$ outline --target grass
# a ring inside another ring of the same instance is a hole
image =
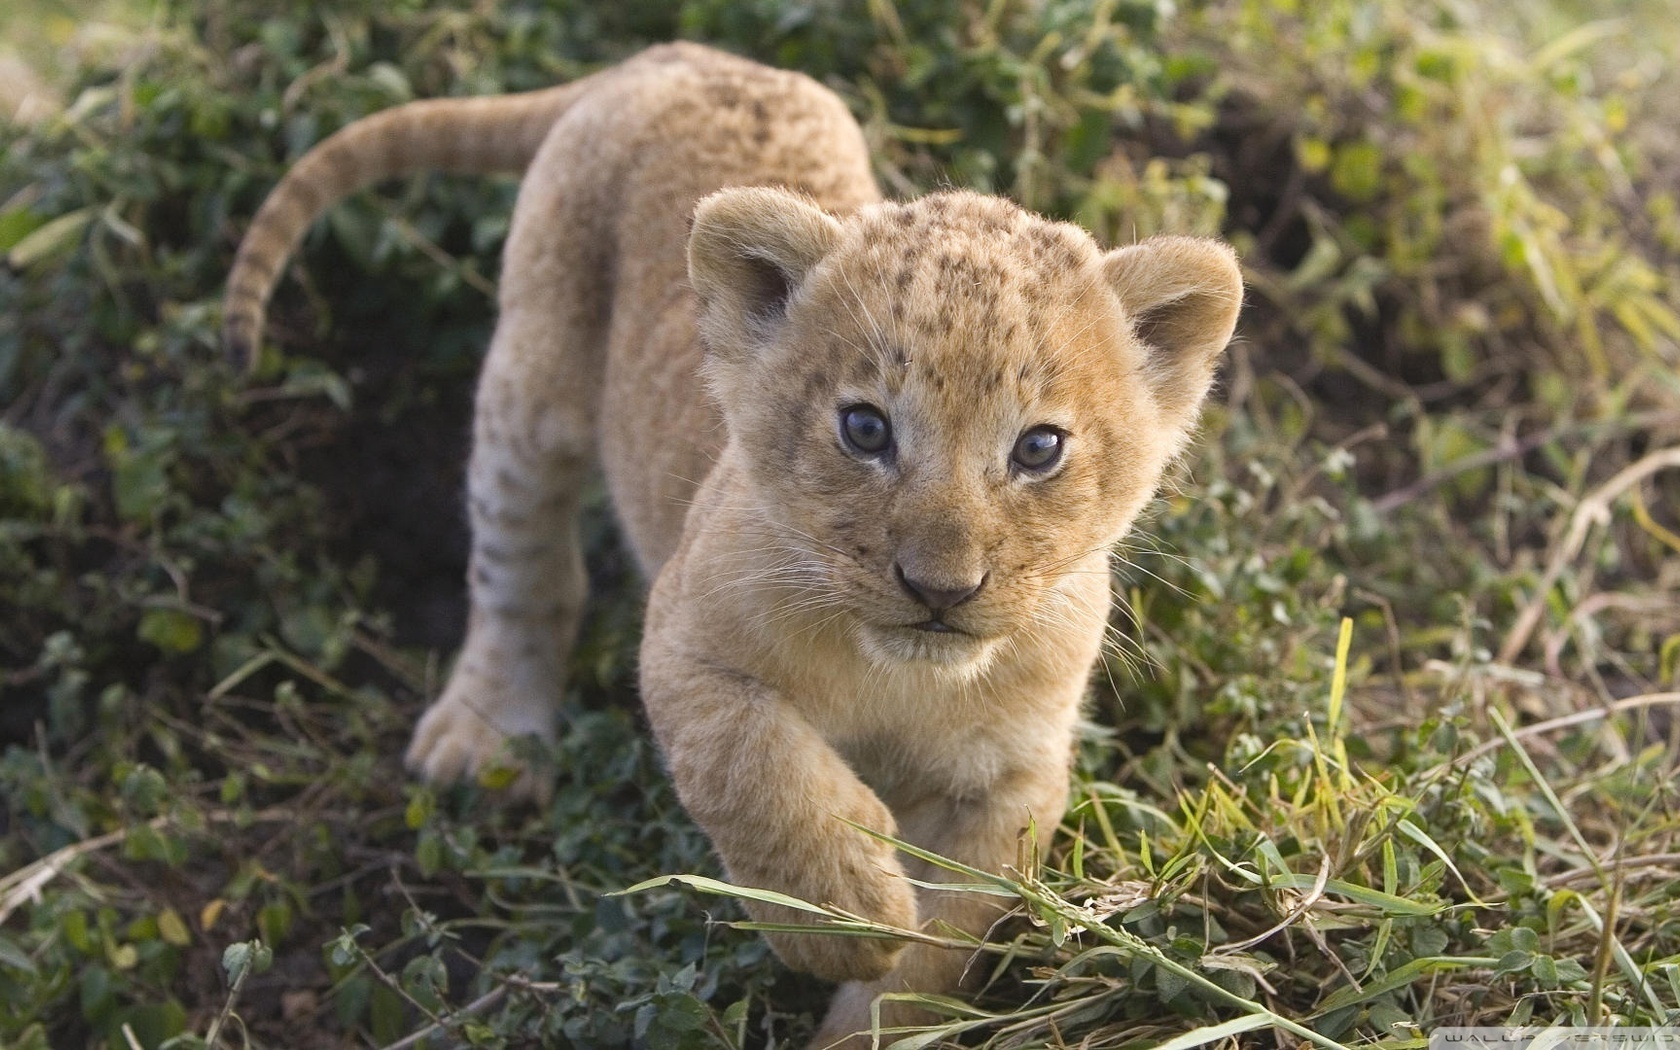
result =
[[[952,182],[1008,193],[1116,240],[1165,229],[1223,233],[1242,250],[1251,300],[1197,453],[1117,560],[1116,644],[1094,684],[1070,808],[1054,849],[998,876],[953,869],[950,880],[1018,901],[1018,915],[973,948],[987,989],[902,1045],[1185,1047],[1200,1045],[1416,1046],[1447,1024],[1673,1024],[1680,1015],[1680,820],[1674,788],[1680,675],[1679,147],[1674,139],[1675,49],[1659,5],[1631,1],[1598,22],[1560,2],[1506,14],[1489,5],[1237,0],[1166,8],[1107,0],[821,4],[779,0],[481,6],[467,9],[180,2],[56,75],[69,107],[59,118],[0,134],[0,1046],[762,1046],[808,1035],[827,990],[780,967],[732,901],[704,839],[678,807],[638,716],[632,680],[640,590],[601,513],[589,525],[596,596],[565,700],[552,804],[538,811],[501,804],[492,781],[442,793],[405,780],[397,756],[460,636],[463,541],[458,492],[469,399],[512,189],[506,181],[422,179],[347,203],[313,235],[273,314],[276,345],[253,380],[222,362],[214,337],[221,284],[237,235],[287,160],[347,120],[412,96],[509,90],[572,76],[664,36],[698,37],[826,78],[854,104],[894,193]],[[951,936],[879,929],[842,916],[836,935]]]

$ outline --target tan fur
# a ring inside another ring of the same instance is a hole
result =
[[[590,79],[513,97],[424,100],[378,113],[343,128],[306,154],[266,199],[239,246],[224,302],[224,344],[253,366],[268,299],[279,280],[281,269],[310,225],[326,207],[362,187],[385,179],[426,171],[477,174],[524,171],[560,113],[590,87]]]
[[[906,204],[880,202],[861,135],[839,100],[811,81],[689,45],[669,45],[592,78],[557,111],[522,187],[505,256],[499,321],[479,389],[470,487],[472,622],[451,682],[418,727],[408,761],[431,780],[469,775],[497,758],[511,734],[554,735],[552,711],[585,589],[574,524],[583,473],[599,460],[632,549],[652,579],[640,673],[646,708],[683,803],[712,839],[732,877],[906,927],[985,929],[1000,912],[983,898],[914,888],[909,879],[945,879],[845,824],[846,819],[995,872],[1013,862],[1029,823],[1046,839],[1063,812],[1073,727],[1109,611],[1108,549],[1124,535],[1186,439],[1238,312],[1241,279],[1227,247],[1171,237],[1104,254],[1085,232],[973,193],[944,193]],[[965,979],[967,953],[874,940],[778,933],[770,942],[790,965],[843,982],[814,1045],[867,1045],[871,1001],[883,991],[952,991]],[[892,425],[890,455],[862,455],[842,439],[842,414],[861,404],[879,409]],[[1011,464],[1018,438],[1042,425],[1066,435],[1061,461],[1041,476]],[[888,1003],[884,1023],[915,1021],[916,1013]],[[798,917],[752,906],[754,916],[781,921]]]

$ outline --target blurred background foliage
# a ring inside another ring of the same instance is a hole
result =
[[[805,1034],[824,993],[680,894],[601,895],[663,872],[716,873],[703,839],[677,808],[637,719],[632,676],[641,590],[601,511],[589,525],[597,596],[566,700],[555,804],[539,813],[496,805],[493,784],[439,794],[404,782],[396,756],[459,636],[465,538],[458,498],[473,374],[486,339],[512,181],[417,178],[347,202],[316,228],[279,295],[259,376],[239,375],[215,345],[221,283],[241,229],[286,165],[343,123],[412,98],[525,90],[586,73],[660,39],[694,38],[814,75],[842,93],[865,126],[889,193],[958,185],[1002,193],[1120,243],[1164,230],[1225,236],[1240,248],[1249,305],[1199,453],[1120,560],[1114,651],[1097,683],[1065,845],[1020,884],[1028,920],[997,934],[1008,955],[967,1038],[1002,1045],[1155,1045],[1199,1025],[1252,1017],[1174,965],[1335,1040],[1412,1045],[1435,1024],[1562,1020],[1673,1024],[1680,1002],[1672,719],[1679,641],[1680,89],[1671,11],[1655,0],[1510,6],[1467,0],[698,0],[260,3],[252,0],[96,4],[19,0],[0,13],[13,61],[0,71],[0,848],[0,1046],[390,1045],[424,1029],[450,1045],[754,1046]],[[1335,656],[1343,616],[1355,625],[1347,659]]]

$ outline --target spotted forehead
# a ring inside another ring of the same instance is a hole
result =
[[[1061,345],[1071,338],[1095,338],[1104,335],[1080,321],[1081,307],[1105,309],[1099,289],[1099,253],[1088,235],[1074,227],[1043,220],[997,198],[957,193],[871,207],[859,216],[838,256],[829,292],[840,300],[838,314],[853,321],[835,334],[860,351],[848,356],[845,378],[850,382],[883,381],[894,391],[903,384],[931,386],[937,392],[954,385],[969,397],[1044,395],[1068,362]]]
[[[1076,227],[1039,218],[1002,199],[963,193],[944,193],[906,203],[891,202],[872,207],[861,213],[848,246],[877,280],[901,293],[899,302],[927,301],[929,294],[968,298],[1009,290],[1031,300],[1044,297],[1087,272],[1099,254],[1089,236]]]

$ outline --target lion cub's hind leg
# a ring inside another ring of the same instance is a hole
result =
[[[479,385],[467,489],[472,537],[469,571],[470,610],[467,637],[445,690],[418,725],[407,755],[408,765],[430,781],[450,781],[472,776],[497,763],[513,763],[506,744],[526,734],[553,741],[555,709],[563,689],[565,667],[588,591],[577,526],[581,491],[593,463],[596,416],[601,387],[599,314],[588,275],[600,273],[599,261],[545,237],[539,226],[515,222],[501,298],[502,312]],[[513,787],[516,794],[543,794],[543,786],[526,773]],[[519,253],[541,255],[542,265],[512,265]],[[539,287],[530,273],[549,281]]]

